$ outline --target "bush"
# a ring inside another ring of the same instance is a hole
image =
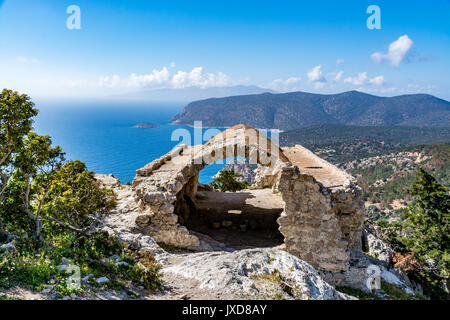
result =
[[[42,284],[49,283],[52,278],[58,274],[55,263],[42,251],[38,252],[31,242],[19,242],[15,244],[17,250],[10,252],[0,252],[0,287],[5,288],[10,288],[19,285],[31,289],[38,289]]]
[[[218,177],[214,178],[210,185],[215,189],[224,192],[229,191],[234,192],[246,189],[252,184],[246,181],[239,181],[236,179],[243,176],[241,175],[235,174],[234,170],[221,170]]]
[[[80,268],[82,276],[90,274],[95,278],[107,276],[111,281],[106,285],[118,289],[127,288],[127,281],[131,281],[137,285],[142,285],[145,289],[153,291],[162,290],[162,284],[159,271],[161,267],[150,252],[134,252],[120,243],[117,237],[110,236],[105,232],[98,232],[87,238],[75,236],[71,234],[61,234],[53,238],[52,246],[37,247],[33,241],[20,240],[15,243],[16,251],[8,252],[0,252],[0,288],[10,288],[18,286],[39,291],[49,286],[53,287],[55,291],[61,295],[68,295],[82,292],[84,288],[78,289],[69,289],[66,281],[70,275],[63,271],[59,271],[57,267],[62,263],[63,259],[67,259]],[[118,257],[126,264],[118,264],[110,257]],[[94,280],[91,285],[99,286]]]

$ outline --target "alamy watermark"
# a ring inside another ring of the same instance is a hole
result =
[[[366,270],[366,275],[368,276],[366,280],[366,285],[369,290],[374,291],[381,289],[381,270],[378,266],[374,265],[369,265],[367,269]]]
[[[377,29],[381,29],[381,10],[379,6],[377,5],[371,5],[367,8],[366,12],[367,14],[371,14],[368,18],[366,22],[367,28],[370,30]]]
[[[81,274],[80,269],[77,265],[71,264],[69,264],[66,272],[70,275],[66,280],[66,285],[68,289],[76,290],[80,290],[81,288]]]
[[[81,29],[81,10],[79,6],[77,5],[71,5],[67,7],[66,12],[66,13],[70,15],[67,19],[66,21],[66,25],[69,30],[77,30]]]
[[[74,4],[67,7],[66,12],[69,16],[66,21],[66,25],[69,30],[81,30],[81,9],[78,5],[74,5]],[[371,15],[367,18],[366,25],[369,30],[381,29],[381,8],[377,5],[371,5],[367,7],[366,13]]]

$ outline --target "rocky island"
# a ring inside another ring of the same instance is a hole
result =
[[[155,128],[161,126],[158,124],[147,122],[142,122],[137,124],[133,127],[136,128],[140,128],[144,129],[149,128]]]

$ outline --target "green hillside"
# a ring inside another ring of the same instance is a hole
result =
[[[450,186],[450,143],[444,143],[435,145],[421,145],[404,148],[371,157],[358,159],[339,164],[339,166],[357,178],[359,185],[364,189],[364,199],[372,203],[379,203],[384,207],[390,208],[393,201],[397,199],[408,201],[409,199],[406,193],[407,189],[414,181],[418,168],[422,167],[432,174],[440,183],[446,186]]]
[[[333,163],[339,163],[376,155],[401,148],[417,145],[442,143],[450,141],[450,127],[435,128],[390,126],[377,127],[363,126],[324,125],[309,127],[284,132],[280,134],[280,144],[283,146],[291,146],[298,144],[305,146],[323,158]]]

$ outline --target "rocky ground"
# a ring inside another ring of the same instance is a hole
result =
[[[116,210],[110,213],[104,220],[104,229],[119,236],[124,241],[143,250],[151,251],[162,266],[162,273],[165,286],[164,292],[156,296],[150,296],[146,298],[171,299],[270,299],[274,298],[285,299],[349,299],[347,295],[340,293],[322,279],[314,268],[305,262],[279,249],[265,248],[258,248],[242,250],[237,250],[217,246],[213,240],[203,237],[202,241],[209,241],[214,251],[202,252],[187,252],[180,250],[176,252],[167,252],[159,246],[149,237],[138,233],[139,227],[136,223],[139,213],[130,187],[121,185],[111,177],[102,177],[102,182],[112,188],[117,196],[118,202]]]
[[[151,237],[141,234],[138,223],[140,215],[130,186],[121,185],[113,176],[97,175],[97,177],[104,185],[113,190],[117,197],[117,207],[104,218],[102,229],[116,235],[122,240],[137,249],[152,252],[162,267],[161,272],[164,284],[164,291],[155,293],[149,293],[130,284],[129,289],[116,291],[105,287],[100,283],[95,286],[85,275],[83,281],[87,288],[82,295],[68,297],[64,299],[106,299],[110,300],[127,299],[162,299],[166,300],[177,299],[187,300],[192,299],[304,299],[308,300],[339,299],[356,299],[356,297],[338,291],[334,285],[356,288],[367,291],[366,283],[368,266],[375,265],[379,267],[382,281],[392,284],[409,294],[413,294],[414,290],[408,279],[389,265],[393,251],[382,242],[366,231],[365,237],[371,256],[363,255],[353,263],[349,271],[339,274],[320,273],[304,261],[282,250],[282,247],[270,248],[255,248],[240,250],[222,247],[206,236],[202,240],[210,243],[211,250],[203,252],[190,252],[173,249],[169,252],[160,247]],[[54,295],[45,291],[37,293],[19,289],[15,289],[3,293],[4,296],[27,299],[55,299]],[[107,279],[96,279],[97,282],[109,281]]]

